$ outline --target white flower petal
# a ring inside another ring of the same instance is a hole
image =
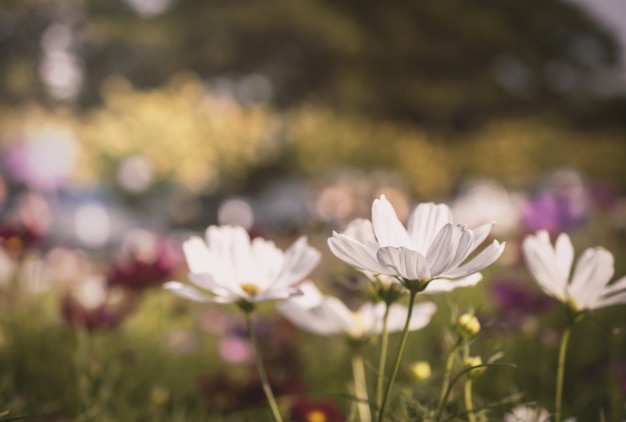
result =
[[[622,290],[626,290],[626,276],[623,277],[608,285],[603,289],[603,293],[602,293],[604,296],[609,295],[620,292]]]
[[[326,297],[318,303],[312,306],[303,306],[298,297],[294,297],[283,302],[278,307],[280,313],[287,319],[295,325],[304,330],[320,335],[330,335],[345,332],[351,332],[354,328],[354,320],[351,313],[344,304],[335,298],[331,297]]]
[[[358,332],[361,327],[358,327],[353,313],[349,310],[345,304],[335,297],[327,296],[322,303],[320,315],[323,315],[326,321],[330,321],[346,333],[353,333],[356,328]]]
[[[599,308],[613,306],[622,304],[626,304],[626,291],[622,291],[618,293],[607,297],[599,298],[593,303],[591,304],[590,308]]]
[[[435,294],[449,292],[457,288],[464,287],[470,287],[474,286],[481,281],[483,277],[481,273],[477,272],[465,277],[457,279],[452,280],[444,278],[438,278],[433,280],[429,283],[424,291],[425,294]]]
[[[432,316],[436,311],[437,308],[435,304],[431,302],[421,302],[413,305],[413,311],[411,316],[411,320],[409,324],[409,330],[414,331],[422,328],[426,326],[430,323]],[[388,332],[398,332],[403,330],[405,325],[408,312],[408,307],[395,303],[390,306],[388,320]],[[382,320],[378,331],[378,332],[382,331]]]
[[[426,260],[428,263],[431,273],[431,275],[435,277],[446,270],[455,257],[459,239],[460,237],[460,232],[459,228],[451,224],[446,224],[435,237],[426,255]]]
[[[506,413],[504,416],[504,422],[550,422],[550,413],[546,410],[542,408],[537,408],[521,405],[513,409],[510,413]]]
[[[480,253],[464,264],[439,276],[446,278],[454,279],[468,276],[473,273],[481,271],[495,262],[501,255],[505,247],[505,243],[499,243],[498,241],[494,240],[492,244],[485,248]]]
[[[209,273],[212,268],[212,261],[209,250],[204,242],[201,238],[194,236],[185,241],[182,245],[187,264],[191,272],[198,273]]]
[[[257,237],[251,241],[251,248],[253,263],[255,270],[254,280],[259,280],[259,285],[267,286],[277,279],[283,267],[284,258],[284,254],[273,242]]]
[[[358,270],[364,271],[368,271],[375,274],[386,272],[385,268],[381,266],[376,257],[377,249],[370,249],[365,245],[343,234],[333,232],[333,235],[328,240],[329,247],[335,256]]]
[[[315,284],[310,281],[305,281],[298,286],[298,290],[300,291],[300,294],[289,299],[289,302],[294,304],[302,308],[307,309],[320,304],[323,301],[324,297],[315,285]]]
[[[382,302],[373,303],[371,302],[364,302],[359,308],[353,317],[354,321],[353,333],[360,331],[362,335],[370,335],[382,332],[382,323],[386,305]]]
[[[402,247],[397,248],[389,246],[380,249],[377,254],[378,261],[387,268],[386,274],[394,274],[409,280],[431,280],[431,275],[427,261],[422,255],[415,251]]]
[[[410,241],[407,231],[399,220],[391,204],[383,194],[379,199],[374,200],[372,207],[372,223],[376,237],[380,246],[410,247]]]
[[[471,249],[471,251],[475,250],[479,245],[483,243],[489,234],[493,227],[495,223],[487,223],[471,230],[473,234],[473,243]]]
[[[567,293],[575,302],[576,306],[580,309],[585,309],[590,308],[591,304],[603,293],[603,289],[610,280],[614,272],[614,266],[613,255],[607,250],[601,247],[586,249],[578,260],[572,276],[572,280],[567,289]]]
[[[417,206],[410,217],[408,224],[408,231],[411,242],[411,248],[425,256],[434,238],[444,225],[453,223],[453,217],[450,209],[446,204],[422,203]]]
[[[176,281],[171,281],[164,284],[164,288],[183,298],[194,301],[204,303],[229,303],[229,301],[221,297],[213,297],[205,294],[201,292],[195,288],[181,283]]]
[[[218,282],[226,284],[235,282],[240,283],[244,280],[237,280],[237,274],[233,266],[232,243],[232,226],[209,226],[206,231],[206,239],[214,264],[210,271],[214,279]]]
[[[289,321],[298,328],[319,335],[330,335],[340,333],[341,329],[332,321],[328,321],[323,314],[323,312],[318,312],[321,307],[321,303],[311,308],[304,308],[290,302],[293,299],[288,299],[281,303],[278,307],[279,312]]]
[[[230,253],[230,260],[236,280],[240,282],[248,282],[254,280],[260,287],[264,287],[256,274],[257,268],[251,264],[253,261],[251,249],[250,238],[246,230],[241,227],[233,226],[230,231],[230,237],[226,239]]]
[[[524,240],[522,246],[523,252],[528,268],[542,289],[548,294],[562,301],[566,300],[565,294],[565,290],[567,286],[567,278],[563,276],[556,263],[556,256],[554,250],[551,245],[547,232],[541,231],[534,235],[528,235]]]
[[[374,233],[374,230],[371,221],[363,219],[356,219],[350,222],[346,228],[342,233],[346,236],[352,238],[357,241],[369,248],[378,249],[379,245]]]
[[[448,268],[451,269],[456,267],[464,262],[470,254],[476,247],[475,242],[474,232],[470,230],[463,226],[458,226],[461,232],[455,246],[456,248],[456,252],[453,260],[449,264]]]
[[[257,302],[279,300],[283,300],[299,296],[300,292],[299,289],[287,287],[282,289],[277,289],[273,288],[262,291],[253,296],[249,296],[248,301],[253,302]]]
[[[563,278],[569,279],[572,265],[574,257],[574,250],[573,246],[569,237],[566,233],[561,233],[558,237],[556,241],[555,246],[556,264],[559,271]]]
[[[215,282],[210,274],[199,274],[189,273],[188,278],[197,286],[205,290],[210,291],[220,296],[236,296],[235,292],[230,285],[223,285]]]
[[[302,236],[288,248],[285,254],[282,269],[276,280],[271,284],[276,288],[295,284],[304,280],[318,264],[321,258],[320,252],[308,245],[306,237]]]

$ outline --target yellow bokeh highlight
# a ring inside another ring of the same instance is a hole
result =
[[[600,177],[626,183],[626,172],[623,165],[623,140],[617,132],[583,132],[529,120],[506,120],[495,122],[470,134],[432,134],[410,125],[370,118],[363,115],[341,112],[325,106],[307,104],[285,111],[279,111],[267,105],[242,105],[231,99],[217,96],[192,74],[181,73],[160,89],[138,90],[120,76],[110,77],[101,87],[103,104],[81,113],[69,107],[45,108],[36,104],[0,109],[0,146],[4,149],[34,137],[41,130],[65,131],[73,144],[76,160],[73,179],[82,183],[114,183],[120,162],[131,156],[142,156],[154,170],[154,182],[169,181],[180,184],[193,193],[210,192],[220,187],[226,181],[237,181],[255,166],[268,165],[278,160],[297,174],[314,177],[333,168],[350,167],[367,171],[383,170],[395,172],[404,180],[412,195],[421,200],[441,200],[454,193],[460,180],[469,177],[492,177],[512,186],[531,186],[544,174],[556,168],[573,167],[590,177]]]
[[[260,106],[241,106],[231,101],[218,98],[207,91],[199,80],[190,75],[177,75],[164,90],[136,91],[125,81],[118,77],[108,80],[103,86],[104,107],[97,109],[86,115],[80,134],[85,147],[91,154],[90,162],[96,162],[105,157],[114,162],[128,156],[138,154],[143,156],[151,163],[162,178],[172,178],[195,192],[218,185],[223,175],[236,177],[274,152],[276,145],[275,138],[278,127],[270,110]],[[100,167],[99,172],[107,170]]]

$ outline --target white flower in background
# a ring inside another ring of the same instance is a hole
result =
[[[206,242],[198,237],[193,237],[184,242],[183,249],[190,271],[189,278],[194,285],[188,285],[174,281],[165,284],[165,288],[182,297],[200,302],[249,304],[262,301],[284,299],[299,293],[297,285],[313,270],[320,260],[320,253],[308,245],[306,238],[302,236],[284,252],[275,246],[274,242],[258,238],[251,240],[248,234],[242,227],[232,226],[210,226],[206,232]]]
[[[497,236],[506,236],[516,231],[520,224],[521,204],[522,200],[519,195],[511,194],[498,182],[487,179],[477,179],[466,183],[461,192],[455,199],[451,206],[452,213],[455,220],[462,221],[473,228],[492,221],[497,221],[497,225],[493,227],[493,234]]]
[[[476,284],[482,277],[479,272],[497,260],[504,250],[504,244],[495,241],[468,261],[469,256],[486,238],[494,224],[486,224],[472,230],[463,225],[455,225],[449,207],[444,204],[425,203],[417,206],[410,217],[407,229],[402,225],[389,201],[383,195],[374,201],[372,207],[372,220],[354,220],[344,233],[333,232],[332,236],[328,241],[330,249],[340,259],[369,276],[382,275],[388,281],[390,277],[400,280],[408,289],[425,290],[425,294],[451,290],[456,287]]]
[[[552,245],[547,231],[540,231],[534,235],[528,235],[523,242],[523,252],[530,271],[545,293],[572,307],[573,312],[589,310],[626,303],[626,276],[611,284],[608,284],[614,273],[614,259],[612,254],[603,247],[588,248],[581,254],[570,278],[574,255],[574,249],[568,235],[564,233],[559,235],[554,246]]]
[[[505,414],[504,418],[504,422],[550,422],[550,415],[548,411],[542,408],[536,408],[523,405],[520,405],[511,410],[511,412]]]
[[[543,408],[526,406],[527,405],[519,405],[504,415],[503,422],[551,422],[551,416],[549,412]],[[562,421],[565,422],[576,422],[576,418],[568,418]]]
[[[345,304],[335,297],[325,296],[310,282],[305,282],[300,287],[303,295],[293,297],[281,303],[278,307],[281,314],[296,326],[302,329],[318,335],[331,335],[344,333],[353,338],[358,339],[381,333],[383,328],[383,320],[386,305],[382,302],[374,304],[369,302],[364,304],[355,312],[350,311]],[[436,305],[430,302],[423,302],[414,305],[409,328],[410,332],[427,326],[436,310]],[[387,326],[388,332],[401,332],[406,322],[408,307],[398,304],[392,304],[389,309]]]

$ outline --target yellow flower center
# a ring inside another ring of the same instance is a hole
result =
[[[355,338],[356,339],[363,337],[365,333],[367,327],[365,323],[365,322],[360,314],[356,312],[352,312],[353,320],[355,324],[354,330],[350,333],[351,337]]]
[[[306,418],[307,422],[326,422],[327,419],[325,413],[320,410],[311,410],[313,411],[309,411],[306,415]]]
[[[258,292],[259,289],[257,285],[249,283],[242,283],[244,284],[240,284],[240,288],[250,296],[255,296]]]

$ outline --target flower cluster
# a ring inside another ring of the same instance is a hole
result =
[[[332,233],[327,242],[333,254],[369,279],[375,297],[354,310],[336,297],[322,293],[311,278],[321,256],[302,236],[283,252],[270,240],[250,237],[244,228],[235,226],[209,226],[204,238],[192,237],[183,244],[191,285],[174,280],[165,284],[165,288],[182,297],[203,303],[234,304],[245,312],[251,353],[256,360],[260,383],[277,422],[282,420],[280,408],[270,386],[258,349],[255,326],[251,322],[251,316],[261,302],[278,302],[277,309],[284,318],[300,329],[320,336],[343,335],[352,347],[355,405],[360,421],[385,420],[390,395],[398,372],[408,333],[427,326],[438,307],[428,300],[417,300],[417,295],[449,292],[457,288],[475,286],[482,278],[481,272],[498,260],[504,251],[505,243],[492,239],[480,250],[492,231],[493,221],[471,228],[454,222],[451,210],[446,204],[423,203],[414,208],[405,227],[387,197],[383,195],[373,201],[371,220],[357,218],[348,224],[344,231]],[[568,234],[559,235],[553,247],[547,231],[541,230],[524,238],[522,249],[528,267],[543,291],[566,305],[574,322],[580,320],[586,311],[626,303],[626,277],[609,284],[613,274],[613,255],[602,247],[586,249],[573,270],[574,250]],[[463,375],[466,410],[472,422],[481,411],[473,409],[471,394],[472,380],[480,376],[502,354],[498,353],[485,360],[469,350],[481,331],[481,321],[472,313],[462,313],[451,327],[457,334],[457,344],[450,349],[441,397],[436,412],[423,415],[440,421],[453,386],[449,381],[456,354],[461,364],[456,380]],[[545,310],[550,303],[516,285],[493,284],[496,303],[519,314],[528,308]],[[367,379],[360,350],[373,339],[380,343],[376,396],[373,407],[368,397]],[[291,416],[295,420],[334,420],[338,414],[302,405],[306,400],[292,407]],[[391,374],[385,375],[389,333],[401,333]],[[512,418],[545,418],[548,414],[542,408],[536,412],[520,405],[504,416],[506,421]],[[430,378],[430,365],[423,361],[410,367],[414,379]],[[563,375],[559,372],[555,405],[556,420],[560,419]],[[560,358],[564,359],[569,332],[563,335]],[[399,303],[408,295],[408,304]]]
[[[262,360],[258,356],[255,331],[249,316],[260,302],[282,300],[278,310],[294,325],[319,335],[345,334],[351,340],[366,340],[374,336],[381,336],[385,345],[381,354],[377,390],[378,419],[383,420],[390,393],[393,386],[408,333],[426,326],[437,308],[432,302],[414,303],[416,294],[421,292],[432,293],[449,291],[457,287],[475,285],[482,277],[480,272],[500,258],[505,245],[495,240],[479,253],[472,255],[488,236],[494,223],[485,224],[475,229],[453,223],[452,213],[446,204],[419,204],[412,214],[407,229],[403,226],[391,204],[383,194],[372,205],[372,221],[360,219],[353,221],[343,233],[333,233],[328,242],[331,251],[339,258],[364,274],[387,293],[378,297],[378,303],[366,302],[355,313],[337,298],[323,295],[313,283],[306,280],[320,260],[320,253],[308,245],[306,238],[301,237],[283,253],[273,242],[258,238],[252,239],[243,228],[235,226],[212,226],[207,229],[205,239],[193,237],[184,243],[183,248],[189,269],[190,285],[175,281],[166,283],[165,288],[184,298],[207,303],[236,304],[246,313],[247,325],[262,384],[275,419],[282,420],[277,402],[269,385]],[[353,363],[356,394],[360,401],[357,406],[361,421],[371,420],[362,362],[356,354]],[[387,335],[392,332],[402,332],[402,341],[396,355],[394,368],[383,395]],[[410,297],[408,307],[397,303],[404,288]]]

